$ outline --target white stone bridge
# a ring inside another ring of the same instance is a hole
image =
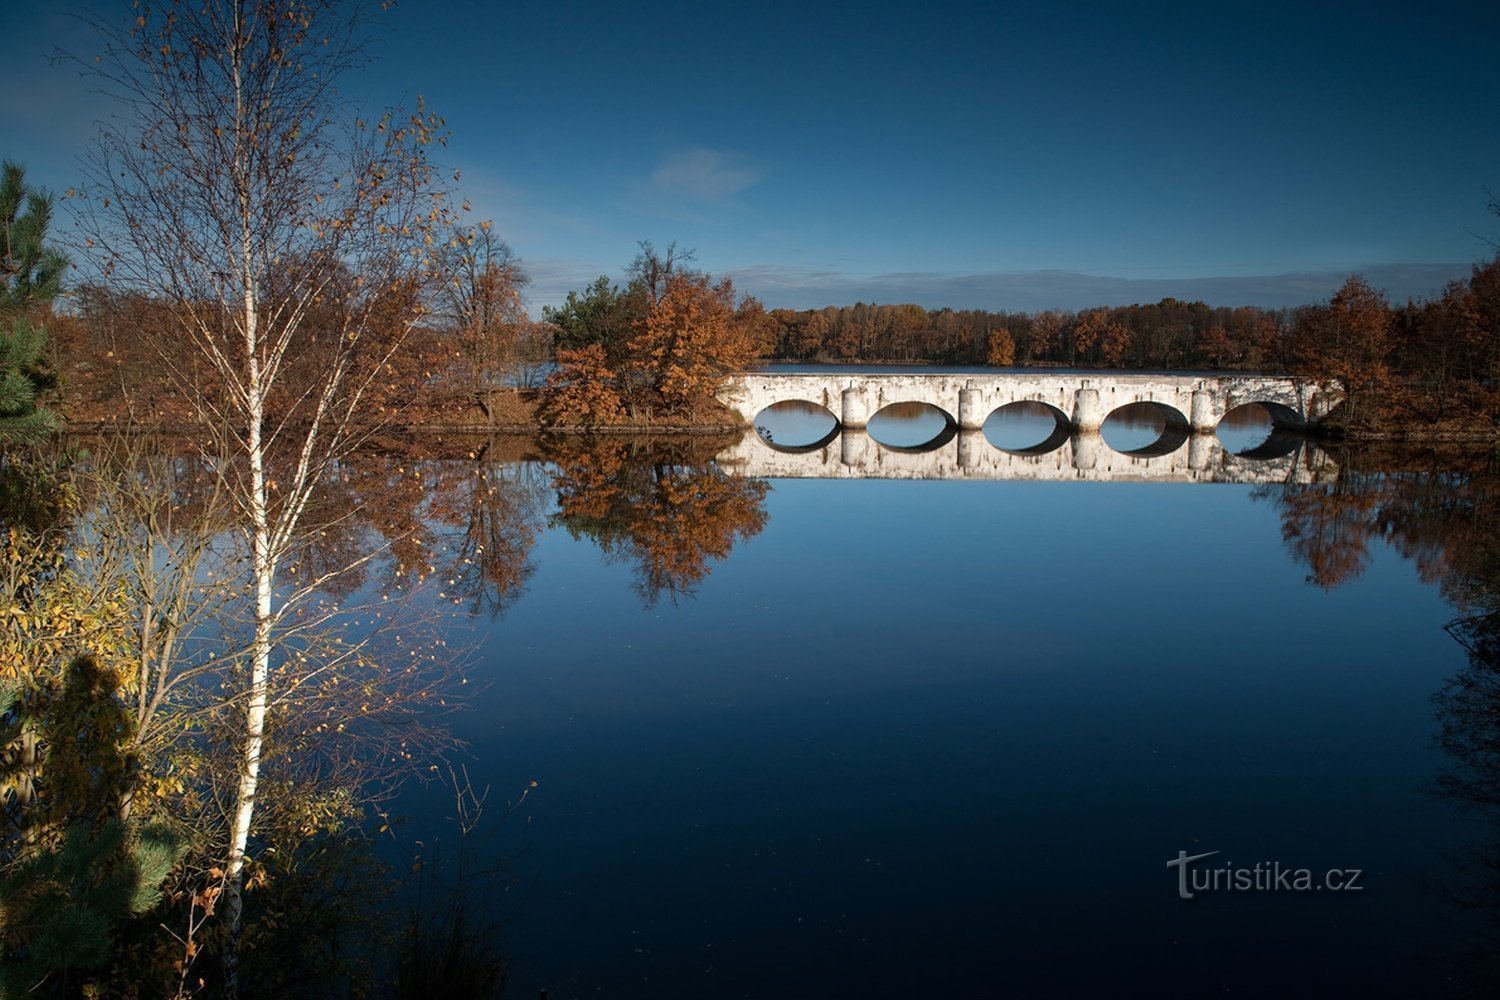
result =
[[[802,401],[825,407],[843,429],[862,428],[880,409],[895,403],[926,403],[943,412],[951,424],[961,430],[979,430],[993,411],[1012,404],[1029,401],[1048,406],[1063,427],[1080,432],[1097,431],[1111,412],[1131,403],[1147,403],[1159,412],[1168,428],[1211,434],[1227,412],[1244,404],[1262,404],[1278,428],[1299,429],[1320,419],[1331,407],[1309,381],[1288,378],[1232,375],[1166,375],[1093,372],[1084,374],[1019,373],[1015,374],[814,374],[744,373],[730,378],[717,397],[750,424],[763,409],[779,402]]]
[[[1128,453],[1115,451],[1096,433],[1069,434],[1047,450],[1006,451],[992,445],[979,429],[946,434],[930,445],[914,449],[883,446],[862,429],[844,429],[819,444],[802,449],[781,448],[765,441],[757,433],[748,433],[718,456],[715,463],[727,471],[746,476],[773,478],[1028,480],[1035,481],[1230,483],[1310,483],[1326,481],[1338,472],[1330,456],[1294,437],[1244,454],[1233,454],[1222,448],[1216,435],[1197,434],[1176,438],[1177,447]]]

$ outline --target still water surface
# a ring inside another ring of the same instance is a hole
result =
[[[1475,477],[1446,478],[1441,465],[1348,468],[1329,484],[1298,487],[1128,483],[794,480],[737,485],[705,463],[620,452],[606,461],[580,454],[506,465],[501,476],[540,502],[515,588],[500,614],[468,618],[455,638],[475,642],[484,689],[455,724],[471,751],[470,773],[498,793],[540,783],[498,834],[518,855],[503,910],[514,995],[566,997],[890,997],[1049,994],[1442,995],[1483,992],[1496,911],[1457,905],[1496,846],[1494,812],[1462,808],[1438,783],[1461,760],[1438,737],[1461,712],[1434,697],[1476,667],[1444,626],[1463,611],[1452,598],[1455,557],[1491,494],[1460,499]],[[1179,898],[1177,856],[1218,852],[1197,867],[1359,869],[1358,891],[1209,891]],[[871,422],[870,435],[887,444],[915,447],[942,429],[916,410]],[[991,444],[1024,450],[1050,434],[1045,414],[1027,413],[985,426]],[[1149,445],[1161,432],[1145,415],[1105,439],[1119,451]],[[1220,431],[1228,451],[1252,449],[1269,429],[1248,418]],[[430,819],[442,811],[432,792],[412,791],[405,807]],[[1485,604],[1484,581],[1466,580],[1468,602]],[[804,412],[771,432],[792,434]]]

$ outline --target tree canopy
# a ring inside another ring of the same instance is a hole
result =
[[[49,334],[41,322],[60,292],[68,263],[63,253],[46,243],[54,202],[50,193],[27,186],[23,168],[10,160],[0,163],[0,444],[31,441],[57,428],[56,415],[38,405],[40,396],[57,385],[55,373],[48,371],[44,357]]]

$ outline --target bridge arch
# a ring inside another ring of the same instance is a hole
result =
[[[1021,456],[1041,456],[1055,451],[1067,442],[1073,431],[1069,416],[1055,405],[1036,398],[1021,398],[1003,404],[994,408],[983,422],[982,433],[991,446],[1009,454]],[[1049,417],[1051,422],[1050,428],[1044,423]],[[1039,437],[1036,425],[1042,424]]]
[[[870,415],[865,429],[870,437],[884,448],[899,451],[926,451],[941,447],[952,441],[958,430],[957,418],[942,406],[923,401],[899,401],[887,403]]]
[[[1258,406],[1268,414],[1273,426],[1281,430],[1303,430],[1307,424],[1297,410],[1283,402],[1277,400],[1256,398],[1239,404],[1225,414],[1226,418],[1231,412],[1249,406]]]
[[[1174,406],[1155,400],[1137,400],[1116,407],[1106,415],[1100,426],[1100,435],[1111,449],[1127,456],[1147,458],[1169,455],[1181,448],[1192,436],[1192,427],[1187,417]],[[1140,427],[1129,427],[1131,423],[1142,424],[1154,419],[1159,424],[1154,437],[1145,443],[1139,443],[1131,432]]]
[[[1284,458],[1302,450],[1307,443],[1306,436],[1297,432],[1277,429],[1260,444],[1249,449],[1233,453],[1235,458],[1257,461],[1266,461]]]
[[[1227,453],[1249,459],[1268,459],[1284,457],[1301,447],[1304,424],[1297,412],[1284,404],[1273,400],[1253,400],[1248,402],[1238,403],[1227,410],[1216,427],[1216,436]]]
[[[752,423],[760,440],[774,450],[792,454],[819,450],[836,440],[842,428],[838,416],[821,403],[803,399],[783,399],[764,406],[753,416]]]

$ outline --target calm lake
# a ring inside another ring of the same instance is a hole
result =
[[[474,650],[471,709],[453,718],[474,783],[493,788],[483,842],[512,856],[509,888],[495,896],[517,997],[899,997],[1047,993],[1463,995],[1494,985],[1500,685],[1494,682],[1497,478],[1492,455],[1323,453],[1297,441],[1243,482],[1028,479],[742,478],[713,463],[714,448],[615,442],[565,443],[534,458],[456,460],[457,472],[491,484],[493,536],[509,564],[449,638]],[[1045,413],[1016,412],[985,427],[986,445],[1036,464],[1052,428]],[[815,407],[765,415],[749,447],[797,452],[827,435]],[[917,449],[944,428],[912,407],[870,421],[879,448]],[[1258,410],[1223,426],[1214,460],[1223,469],[1269,434]],[[1162,432],[1149,413],[1104,427],[1112,451],[1147,450]],[[442,828],[442,792],[416,786],[398,803],[417,832]],[[503,805],[534,779],[539,786],[507,817]]]

